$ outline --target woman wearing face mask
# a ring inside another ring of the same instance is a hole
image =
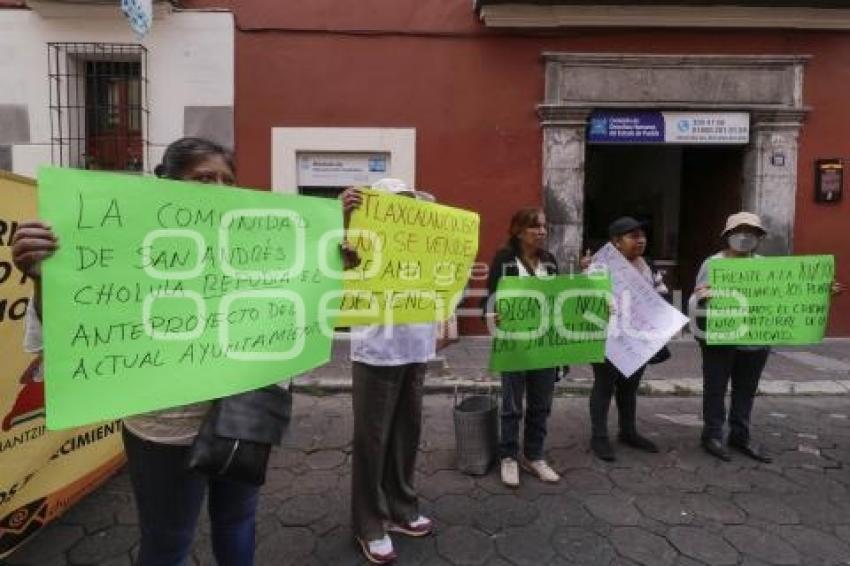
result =
[[[196,525],[205,496],[208,502],[213,552],[219,566],[249,566],[254,563],[255,539],[255,517],[260,487],[223,478],[212,478],[187,470],[186,461],[193,441],[212,403],[205,402],[124,418],[123,437],[130,479],[136,499],[141,537],[138,566],[166,566],[183,564],[190,554]],[[200,138],[182,138],[169,145],[155,174],[160,177],[217,185],[234,185],[234,166],[231,153],[217,144]],[[13,241],[12,254],[15,265],[34,280],[34,297],[26,316],[25,348],[30,351],[42,351],[41,312],[41,263],[55,252],[60,244],[49,226],[37,220],[21,223]]]
[[[724,461],[732,460],[723,443],[723,429],[726,419],[725,398],[728,385],[731,380],[731,404],[728,417],[729,427],[728,446],[760,462],[768,463],[772,461],[761,448],[752,442],[749,429],[751,413],[760,378],[769,354],[769,348],[765,346],[708,345],[703,339],[698,337],[703,359],[703,415],[704,425],[701,441],[704,451]],[[714,258],[751,258],[766,233],[759,216],[746,212],[740,212],[729,216],[721,236],[725,245],[724,249],[703,262],[697,276],[695,290],[690,302],[691,310],[697,304],[703,307],[710,296],[708,281],[708,262]]]
[[[603,363],[592,364],[594,379],[589,402],[591,425],[591,449],[598,458],[605,461],[615,461],[615,453],[608,436],[608,414],[612,397],[616,399],[619,421],[619,440],[625,445],[651,453],[658,453],[658,447],[650,440],[638,433],[636,417],[637,393],[646,364],[627,378],[607,358]],[[665,296],[669,293],[660,274],[654,270],[643,256],[646,249],[647,241],[644,224],[631,217],[620,217],[609,225],[609,235],[610,241],[639,274],[647,280],[660,295]],[[591,264],[589,254],[582,258],[581,266],[592,271],[597,268]]]

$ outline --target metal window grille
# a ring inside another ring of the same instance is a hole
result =
[[[53,164],[77,168],[132,171],[141,172],[149,161],[149,146],[147,142],[149,119],[147,84],[147,50],[141,44],[75,43],[48,43],[49,95],[51,136],[51,158]]]

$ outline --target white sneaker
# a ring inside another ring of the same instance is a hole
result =
[[[506,486],[513,487],[519,487],[519,471],[518,462],[511,458],[505,458],[501,460],[501,480]]]
[[[560,480],[560,476],[548,465],[546,461],[542,459],[531,461],[522,458],[522,466],[524,470],[537,476],[542,481],[549,483],[556,483]]]
[[[364,555],[368,561],[374,564],[388,564],[394,561],[397,556],[394,550],[392,542],[388,534],[380,539],[371,540],[367,542],[361,539],[357,539],[360,545]]]

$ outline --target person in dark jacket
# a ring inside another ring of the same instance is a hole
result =
[[[502,400],[500,454],[501,462],[501,478],[504,484],[513,487],[519,486],[519,466],[546,482],[559,482],[559,476],[547,463],[543,457],[543,450],[558,368],[543,369],[502,373]],[[488,276],[488,295],[494,295],[500,278],[504,276],[531,276],[544,277],[558,274],[558,269],[555,257],[544,248],[547,234],[545,215],[541,209],[530,207],[518,210],[511,219],[508,244],[495,255]],[[523,449],[523,457],[519,458],[519,427],[524,414],[525,418]],[[527,405],[523,412],[523,397]]]
[[[256,543],[256,514],[259,497],[259,486],[224,478],[212,477],[191,471],[186,465],[192,444],[212,404],[201,402],[123,419],[123,438],[130,481],[135,496],[141,537],[137,562],[139,566],[180,565],[190,559],[196,527],[205,499],[209,511],[212,546],[216,562],[222,566],[251,566],[254,562]],[[231,152],[213,142],[198,138],[181,138],[168,146],[155,172],[158,177],[214,185],[234,185],[235,169]],[[57,236],[47,224],[34,220],[21,223],[14,239],[12,253],[15,266],[35,281],[34,294],[26,319],[28,341],[25,346],[28,351],[42,351],[41,304],[41,266],[59,247]]]
[[[638,390],[646,365],[640,368],[632,375],[628,377],[624,376],[614,364],[606,358],[605,362],[592,364],[594,379],[589,402],[591,425],[591,449],[598,458],[607,461],[615,461],[615,453],[608,436],[608,414],[612,397],[615,397],[619,418],[619,439],[623,444],[645,451],[655,453],[659,451],[655,443],[638,433],[636,415]],[[621,217],[609,224],[609,233],[610,241],[639,274],[647,280],[660,295],[666,296],[668,292],[661,276],[643,256],[647,242],[644,223],[630,217]],[[587,256],[581,262],[583,268],[595,269]]]

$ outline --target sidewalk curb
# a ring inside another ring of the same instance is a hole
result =
[[[810,382],[765,381],[760,384],[758,394],[762,396],[801,396],[805,397],[830,396],[850,396],[850,380],[835,381],[831,380]],[[440,378],[427,377],[424,384],[424,394],[442,394],[458,392],[464,394],[501,391],[501,384],[497,381]],[[642,395],[653,396],[702,396],[701,378],[683,378],[682,379],[644,380],[639,390]],[[295,388],[302,393],[319,395],[323,394],[350,393],[352,388],[350,378],[314,378],[300,382],[296,379]],[[588,396],[593,385],[589,382],[581,383],[565,379],[556,385],[556,396]]]

